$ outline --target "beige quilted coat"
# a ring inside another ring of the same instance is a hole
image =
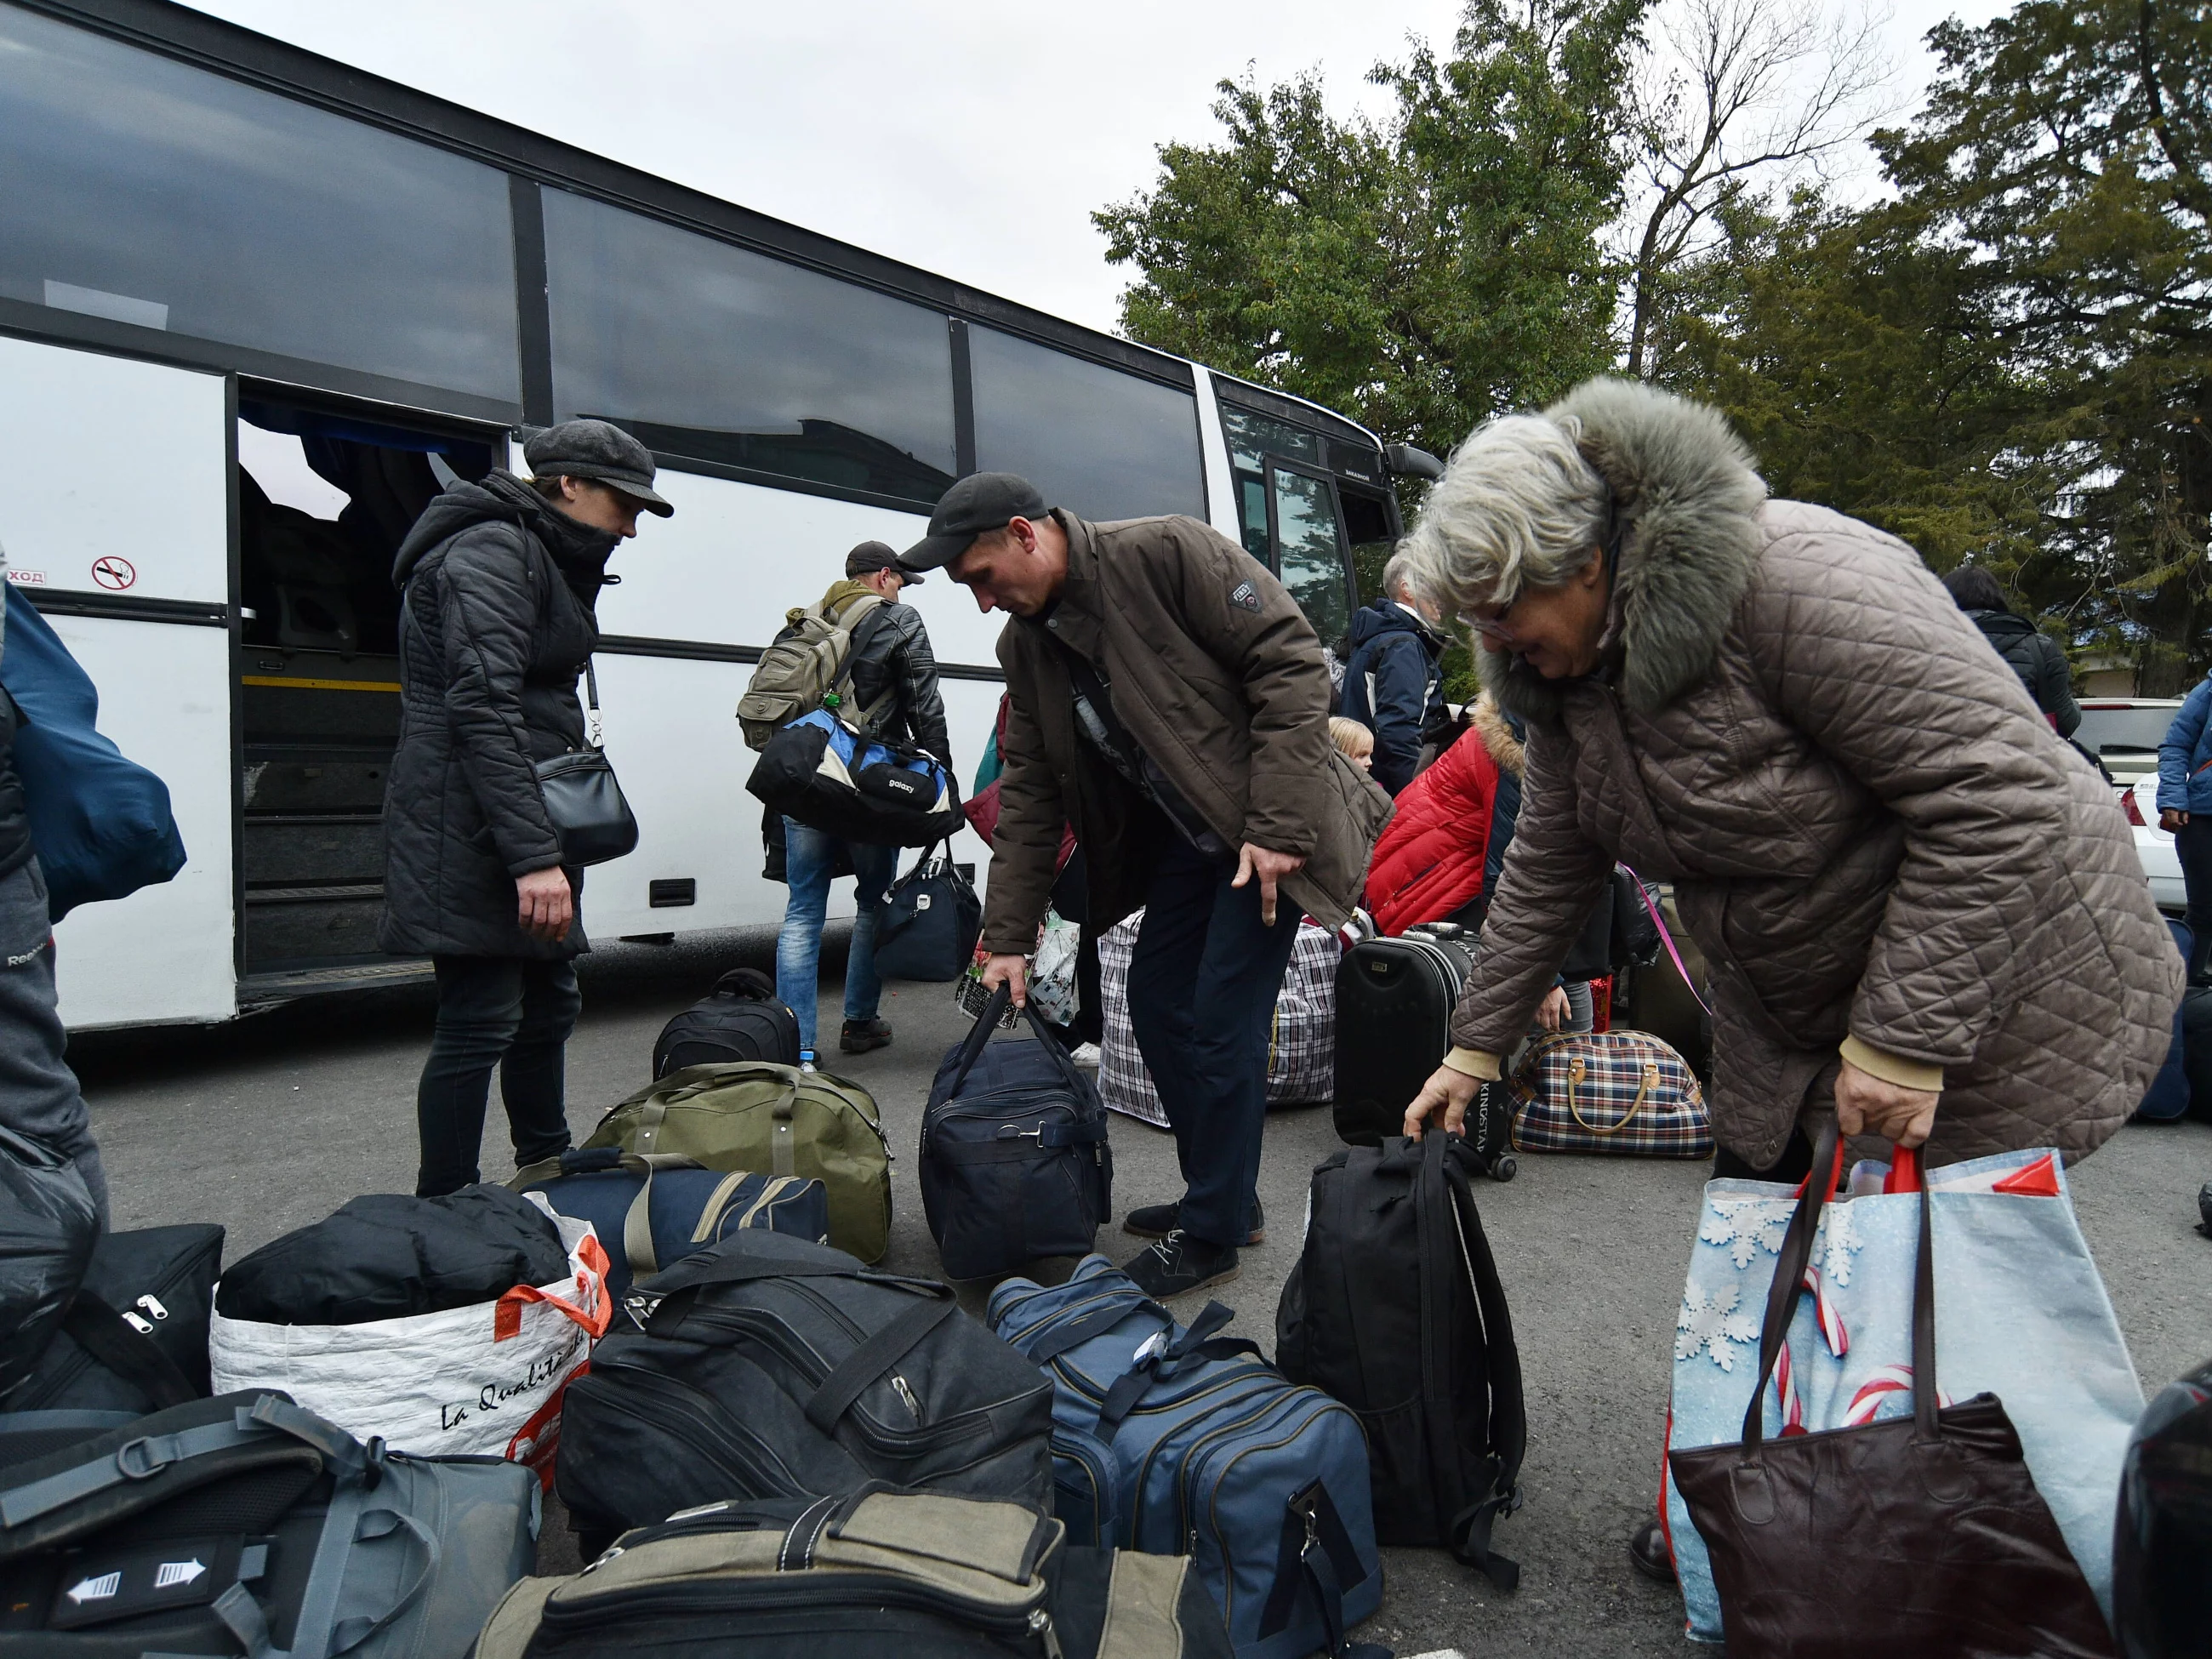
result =
[[[1613,860],[1674,885],[1683,921],[1713,968],[1716,1138],[1757,1167],[1778,1158],[1802,1109],[1825,1106],[1841,1040],[1944,1072],[1931,1162],[2043,1145],[2086,1155],[2127,1119],[2166,1053],[2184,976],[2110,787],[2055,736],[2014,675],[1904,543],[1826,508],[1766,498],[1747,454],[1715,412],[1639,386],[1601,380],[1580,388],[1555,410],[1580,417],[1583,449],[1611,484],[1623,526],[1607,666],[1586,681],[1547,683],[1514,659],[1484,651],[1485,682],[1529,723],[1524,799],[1477,966],[1455,1015],[1456,1043],[1501,1053],[1524,1030]]]

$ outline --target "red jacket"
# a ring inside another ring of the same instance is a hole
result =
[[[1517,775],[1521,769],[1521,747],[1485,700],[1469,729],[1396,798],[1396,811],[1375,848],[1365,890],[1365,905],[1382,934],[1395,936],[1417,923],[1443,919],[1479,895],[1483,890],[1485,860],[1492,831],[1501,763]]]

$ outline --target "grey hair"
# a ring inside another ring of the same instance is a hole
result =
[[[1418,522],[1401,545],[1421,567],[1414,580],[1452,615],[1512,600],[1525,586],[1562,586],[1605,540],[1611,497],[1606,482],[1577,447],[1582,423],[1572,416],[1513,415],[1493,419],[1477,428],[1453,454],[1443,476],[1432,485]]]
[[[1382,596],[1396,602],[1407,596],[1425,597],[1419,556],[1409,545],[1401,543],[1387,563],[1382,574],[1381,589]]]

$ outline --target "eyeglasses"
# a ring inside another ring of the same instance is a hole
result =
[[[1504,640],[1509,634],[1508,622],[1522,595],[1517,592],[1513,599],[1502,604],[1469,608],[1460,612],[1460,621],[1488,640]]]

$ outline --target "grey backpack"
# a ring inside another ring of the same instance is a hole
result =
[[[359,1440],[275,1392],[247,1392],[202,1401],[102,1428],[103,1413],[27,1413],[52,1421],[55,1432],[16,1437],[0,1474],[0,1587],[10,1613],[0,1647],[46,1659],[139,1659],[146,1654],[242,1654],[256,1659],[462,1659],[497,1601],[534,1564],[541,1491],[529,1469],[491,1457],[418,1457]]]
[[[870,593],[854,596],[833,611],[818,605],[789,610],[785,630],[765,649],[736,711],[746,744],[756,751],[763,750],[775,732],[787,724],[821,708],[830,695],[842,692],[849,677],[854,636],[863,622],[888,603],[878,595]],[[855,724],[866,726],[883,712],[896,692],[890,686],[872,708],[854,713]]]

